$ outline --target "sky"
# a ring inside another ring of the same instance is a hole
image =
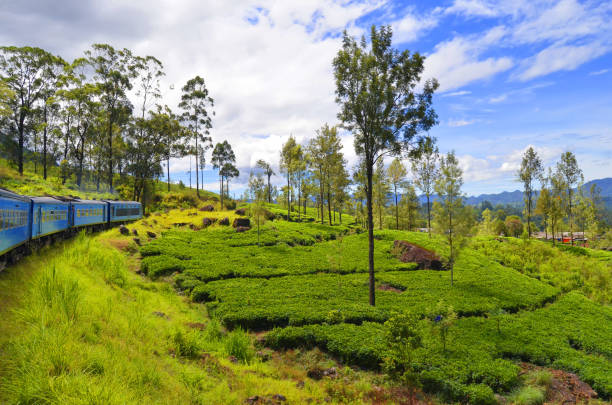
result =
[[[464,192],[473,195],[519,189],[515,178],[523,151],[532,145],[548,166],[554,165],[563,151],[575,152],[586,181],[612,175],[612,1],[485,0],[407,1],[375,0],[308,0],[298,1],[240,0],[225,1],[183,0],[55,0],[0,0],[0,45],[38,46],[69,60],[82,56],[92,43],[107,43],[117,48],[128,48],[138,55],[153,55],[162,61],[166,75],[162,82],[163,102],[176,108],[184,82],[198,74],[203,77],[215,102],[212,134],[213,142],[229,141],[235,151],[241,176],[230,185],[230,192],[240,194],[258,158],[271,162],[278,174],[279,149],[292,133],[303,144],[324,124],[338,124],[332,61],[340,48],[343,30],[356,37],[366,35],[373,24],[393,27],[393,47],[426,55],[423,79],[436,78],[441,84],[433,100],[440,122],[429,134],[437,138],[441,153],[455,150],[464,173]],[[171,178],[188,183],[189,158],[171,161]],[[343,151],[351,169],[357,161],[351,134],[342,131]],[[204,174],[205,189],[218,190],[217,172],[207,169]],[[276,174],[272,181],[280,186],[284,180]]]

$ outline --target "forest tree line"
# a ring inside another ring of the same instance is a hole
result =
[[[211,164],[220,171],[220,192],[227,190],[227,182],[238,174],[235,164],[235,156],[228,142],[217,143],[214,148],[210,134],[214,112],[214,102],[202,77],[196,76],[183,85],[178,111],[174,111],[164,103],[161,80],[165,75],[162,62],[153,56],[137,56],[128,49],[116,49],[106,44],[93,44],[81,57],[69,62],[40,48],[7,46],[0,48],[0,127],[2,152],[17,168],[21,175],[24,171],[24,158],[33,160],[35,171],[41,170],[43,178],[47,179],[50,167],[58,166],[62,183],[73,180],[80,189],[86,181],[94,184],[97,191],[103,188],[144,203],[151,180],[166,176],[170,190],[170,159],[191,155],[195,158],[196,191],[199,196],[208,150],[213,149]]]

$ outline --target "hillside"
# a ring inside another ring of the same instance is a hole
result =
[[[496,204],[522,206],[524,204],[523,199],[523,192],[519,190],[513,191],[506,191],[499,193],[487,194],[483,194],[476,196],[468,196],[465,200],[468,205],[477,205],[483,203],[484,201],[488,201],[495,206]],[[612,208],[612,178],[604,178],[590,181],[584,184],[584,189],[589,190],[592,184],[596,184],[601,190],[601,195],[607,208]],[[427,202],[425,196],[419,196],[421,203]],[[432,196],[432,201],[436,201],[436,196]]]
[[[574,372],[603,398],[612,396],[611,328],[611,253],[577,249],[566,251],[536,242],[480,238],[465,250],[456,266],[454,287],[450,287],[448,271],[419,270],[414,263],[399,262],[392,250],[393,240],[408,240],[444,255],[448,252],[441,242],[424,234],[390,230],[376,231],[377,307],[367,305],[366,238],[355,226],[288,222],[279,218],[284,211],[268,205],[269,213],[278,217],[263,224],[258,237],[256,227],[240,233],[220,222],[244,217],[232,211],[206,212],[193,209],[177,209],[155,214],[128,227],[139,235],[140,249],[132,236],[122,236],[116,229],[51,246],[0,274],[0,298],[3,302],[0,353],[7,361],[0,365],[0,402],[28,403],[39,397],[50,403],[244,403],[250,398],[286,398],[288,403],[397,403],[410,400],[413,385],[419,386],[414,395],[433,402],[462,401],[491,404],[499,395],[512,399],[529,392],[545,396],[547,384],[557,384],[554,374]],[[408,361],[387,343],[393,322],[407,322],[420,338]],[[415,321],[403,321],[397,314],[409,308]],[[544,369],[528,372],[531,363]]]

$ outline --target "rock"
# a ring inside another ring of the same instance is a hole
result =
[[[240,227],[246,227],[250,228],[250,220],[247,218],[236,218],[235,220],[234,218],[233,225],[231,225],[235,228]]]
[[[152,314],[161,318],[168,319],[170,318],[164,313],[159,311],[155,311],[153,312],[152,313]]]
[[[260,360],[264,362],[270,360],[271,356],[271,352],[269,349],[265,349],[256,352],[256,355]]]
[[[234,356],[229,356],[229,361],[235,364],[239,362],[237,358]]]
[[[247,231],[251,229],[250,227],[240,227],[240,226],[236,228],[236,232],[243,232]]]
[[[436,253],[406,241],[400,240],[395,240],[393,246],[392,252],[401,262],[408,263],[417,263],[420,269],[424,269],[443,270],[442,260]]]
[[[157,235],[153,232],[151,231],[147,231],[147,236],[150,238],[156,238]]]
[[[132,233],[134,236],[138,236],[138,231],[134,228],[133,230],[132,228]]]
[[[245,402],[246,404],[253,405],[258,403],[260,398],[259,396],[255,395],[256,396],[249,397]]]
[[[244,208],[240,208],[240,209],[235,210],[235,214],[243,216],[245,215],[245,210]]]
[[[129,235],[130,233],[129,229],[123,225],[120,225],[119,230],[119,232],[123,235]]]
[[[207,205],[199,209],[199,211],[210,212],[214,211],[214,206],[212,205]]]
[[[191,212],[186,215],[188,216],[197,216],[197,213],[195,212]]]
[[[229,226],[230,222],[229,224],[229,218],[227,217],[225,217],[219,221],[219,224],[225,226]]]
[[[132,239],[139,247],[141,244],[140,238],[136,237]]]
[[[308,377],[314,380],[318,380],[322,379],[323,375],[323,370],[317,367],[314,368],[307,371],[307,377]]]
[[[296,383],[296,387],[302,389],[300,388],[304,388],[305,384],[305,382],[303,381],[299,381]]]
[[[284,395],[278,394],[276,394],[272,396],[272,399],[277,401],[282,402],[286,401],[286,397]]]
[[[203,218],[202,225],[205,228],[209,226],[210,226],[216,222],[216,219],[214,218]]]

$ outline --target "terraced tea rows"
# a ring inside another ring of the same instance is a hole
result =
[[[389,354],[383,323],[396,313],[409,312],[418,316],[424,344],[413,352],[411,363],[405,365],[426,390],[441,393],[446,399],[486,403],[493,401],[493,393],[505,393],[520,383],[517,359],[576,372],[606,398],[612,394],[611,330],[612,320],[609,308],[594,303],[575,292],[558,278],[544,277],[524,268],[519,260],[510,264],[499,258],[521,248],[515,242],[503,244],[492,239],[477,241],[476,249],[466,248],[456,264],[454,287],[450,286],[449,271],[417,270],[416,264],[400,262],[391,252],[393,240],[407,240],[434,251],[444,258],[447,250],[439,240],[423,234],[388,230],[375,232],[376,295],[377,307],[368,306],[366,235],[353,233],[349,227],[331,227],[319,224],[277,221],[266,224],[260,235],[258,247],[256,229],[241,233],[218,227],[197,232],[172,230],[161,239],[143,247],[143,268],[152,277],[174,273],[173,278],[178,287],[191,294],[192,299],[205,302],[210,314],[218,318],[230,329],[239,326],[252,330],[274,330],[266,336],[267,344],[276,349],[319,346],[346,362],[368,368],[379,368]],[[442,346],[431,314],[440,302],[453,307],[459,317],[451,328],[447,351]],[[496,252],[495,245],[502,245],[506,251]],[[598,262],[607,265],[605,260],[597,258]]]

